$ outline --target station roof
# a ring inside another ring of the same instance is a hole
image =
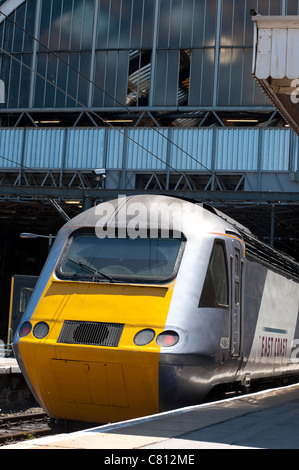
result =
[[[251,17],[255,23],[254,38],[253,75],[287,122],[299,136],[299,63],[298,58],[299,36],[299,16],[265,16],[258,15]]]

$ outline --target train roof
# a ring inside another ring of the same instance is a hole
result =
[[[250,234],[251,232],[245,227],[213,207],[209,205],[190,199],[172,196],[158,195],[143,195],[125,196],[121,196],[117,199],[110,200],[97,205],[83,212],[66,223],[64,227],[95,226],[99,223],[99,216],[103,205],[110,205],[114,208],[115,214],[119,211],[122,204],[126,204],[127,207],[133,204],[142,204],[148,207],[152,205],[155,207],[162,203],[165,210],[165,203],[171,210],[171,205],[176,210],[179,206],[188,205],[191,207],[197,206],[202,208],[207,224],[207,229],[216,230],[236,230],[240,229]],[[201,212],[194,211],[194,218],[200,216]]]
[[[255,260],[283,274],[299,281],[299,265],[297,261],[291,257],[279,251],[255,237],[249,229],[226,215],[212,206],[201,203],[193,200],[177,197],[161,195],[146,195],[127,196],[123,196],[107,202],[102,203],[83,212],[65,224],[63,228],[67,229],[85,227],[96,227],[99,221],[101,211],[105,208],[111,207],[112,218],[116,216],[117,212],[124,206],[128,207],[132,204],[143,204],[146,208],[152,204],[154,208],[163,203],[163,208],[172,206],[175,214],[175,207],[180,212],[179,208],[185,204],[189,207],[194,207],[199,208],[198,212],[194,211],[190,224],[190,219],[187,229],[194,231],[192,224],[200,215],[204,214],[204,231],[211,232],[224,233],[237,236],[245,242],[246,250],[246,257],[250,259]],[[127,218],[125,224],[131,219]],[[184,226],[180,225],[181,226],[184,232]],[[180,224],[182,220],[177,220]],[[174,230],[176,228],[174,222]]]

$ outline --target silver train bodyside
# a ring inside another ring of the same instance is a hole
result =
[[[200,233],[195,231],[187,236],[187,246],[181,263],[167,320],[166,328],[180,328],[184,339],[173,351],[161,352],[159,377],[161,409],[169,409],[196,403],[205,397],[212,388],[219,385],[229,385],[246,388],[254,381],[281,378],[299,374],[299,360],[296,355],[299,350],[299,325],[298,321],[299,303],[299,265],[293,259],[257,240],[246,228],[210,207],[203,209],[206,230]],[[227,298],[223,299],[223,292],[218,293],[220,300],[218,306],[211,279],[210,266],[216,247],[221,247],[225,261]]]

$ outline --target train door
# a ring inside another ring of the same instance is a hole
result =
[[[11,297],[9,315],[8,331],[7,340],[8,349],[7,353],[12,354],[11,343],[18,326],[24,313],[38,278],[38,276],[14,275],[11,280]]]
[[[240,354],[241,340],[241,336],[242,292],[242,268],[243,262],[242,247],[240,242],[234,239],[232,243],[233,247],[231,258],[231,288],[230,299],[231,329],[230,350],[230,354],[234,357],[238,357]]]

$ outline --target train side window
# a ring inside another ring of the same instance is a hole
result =
[[[239,257],[238,253],[235,253],[235,276],[239,276]]]
[[[202,292],[199,304],[199,307],[211,308],[228,307],[228,285],[226,261],[224,244],[220,241],[216,241],[214,245],[208,268],[206,275]]]

